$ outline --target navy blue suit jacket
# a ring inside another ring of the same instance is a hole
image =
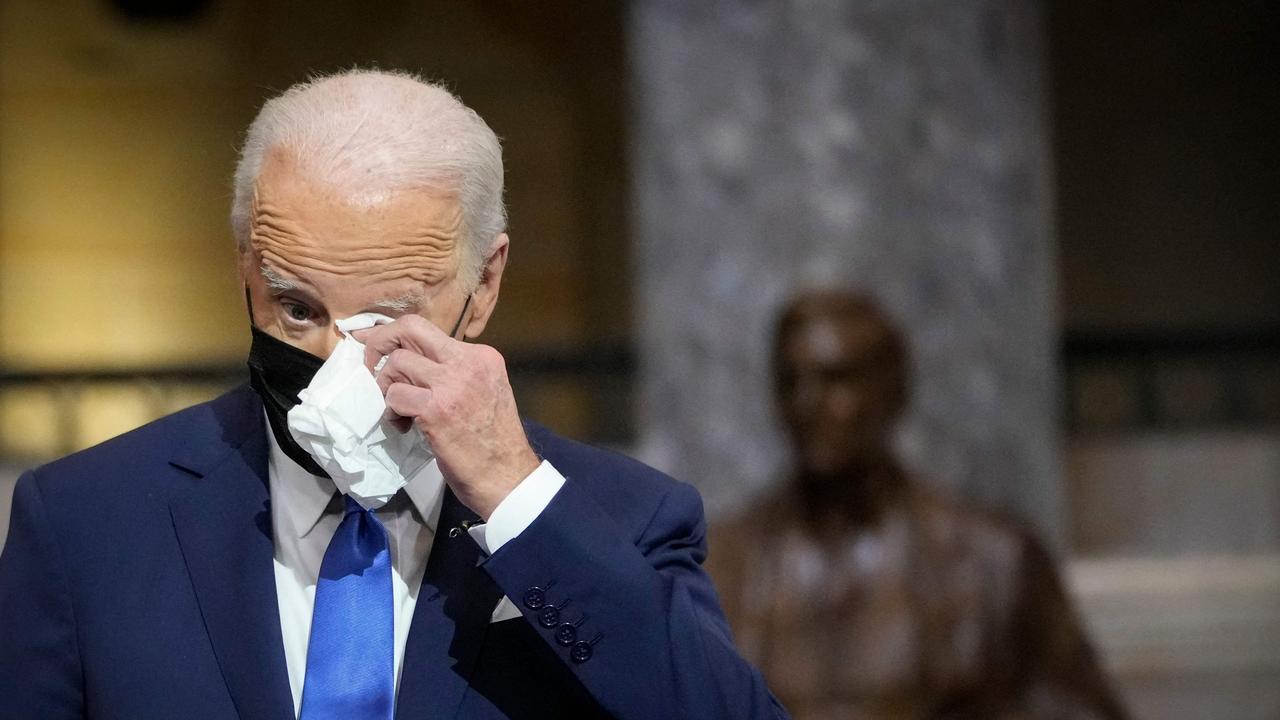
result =
[[[9,536],[0,560],[0,718],[155,718],[288,720],[293,714],[275,593],[265,424],[258,396],[242,388],[23,475],[16,487]],[[447,493],[410,631],[397,703],[397,718],[590,718],[736,720],[785,717],[757,672],[737,655],[710,580],[700,567],[705,548],[703,511],[696,491],[634,461],[557,437],[544,429],[529,426],[531,445],[567,478],[563,488],[532,526],[486,559],[467,533],[448,532],[475,516]],[[523,600],[533,587],[541,587],[569,621],[585,616],[578,635],[596,641],[586,662],[574,662]],[[520,605],[525,618],[490,624],[490,612],[504,593]]]

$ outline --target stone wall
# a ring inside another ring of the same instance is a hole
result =
[[[863,0],[789,0],[780,2],[640,0],[632,4],[629,43],[633,80],[633,145],[641,437],[646,459],[701,487],[713,512],[732,509],[777,480],[787,462],[769,396],[766,350],[774,316],[785,299],[800,288],[839,286],[867,290],[903,324],[912,346],[917,387],[901,436],[905,459],[923,476],[982,505],[1013,510],[1061,547],[1064,522],[1056,406],[1055,322],[1049,165],[1039,4],[1012,0]]]

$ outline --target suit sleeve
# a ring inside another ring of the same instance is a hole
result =
[[[768,690],[759,672],[738,655],[710,579],[700,566],[706,554],[705,522],[698,492],[686,485],[674,485],[663,498],[637,542],[622,535],[617,523],[581,486],[570,479],[538,518],[523,532],[483,562],[486,570],[606,711],[620,720],[676,719],[721,720],[761,720],[788,717]],[[575,644],[561,644],[556,635],[561,623],[579,622]],[[560,624],[540,622],[539,607],[562,606]]]
[[[9,532],[0,560],[0,653],[0,720],[31,718],[57,720],[83,717],[83,681],[78,649],[74,613],[61,557],[34,473],[28,472],[19,479],[14,492]]]

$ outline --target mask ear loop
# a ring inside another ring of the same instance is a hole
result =
[[[244,292],[250,324],[251,327],[256,327],[253,315],[253,306],[249,288],[248,288],[246,283],[244,286]]]
[[[457,333],[460,328],[473,295],[468,295],[461,312],[455,324],[449,334],[450,338],[456,338]]]

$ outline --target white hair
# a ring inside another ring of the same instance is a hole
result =
[[[268,151],[287,149],[304,172],[335,187],[353,202],[374,201],[396,190],[423,186],[456,194],[462,213],[463,251],[460,278],[469,293],[478,284],[484,260],[495,237],[506,229],[506,212],[503,200],[503,165],[499,140],[485,122],[446,88],[409,73],[373,70],[351,70],[299,83],[266,102],[248,129],[235,174],[231,224],[240,252],[248,250],[254,189]]]

